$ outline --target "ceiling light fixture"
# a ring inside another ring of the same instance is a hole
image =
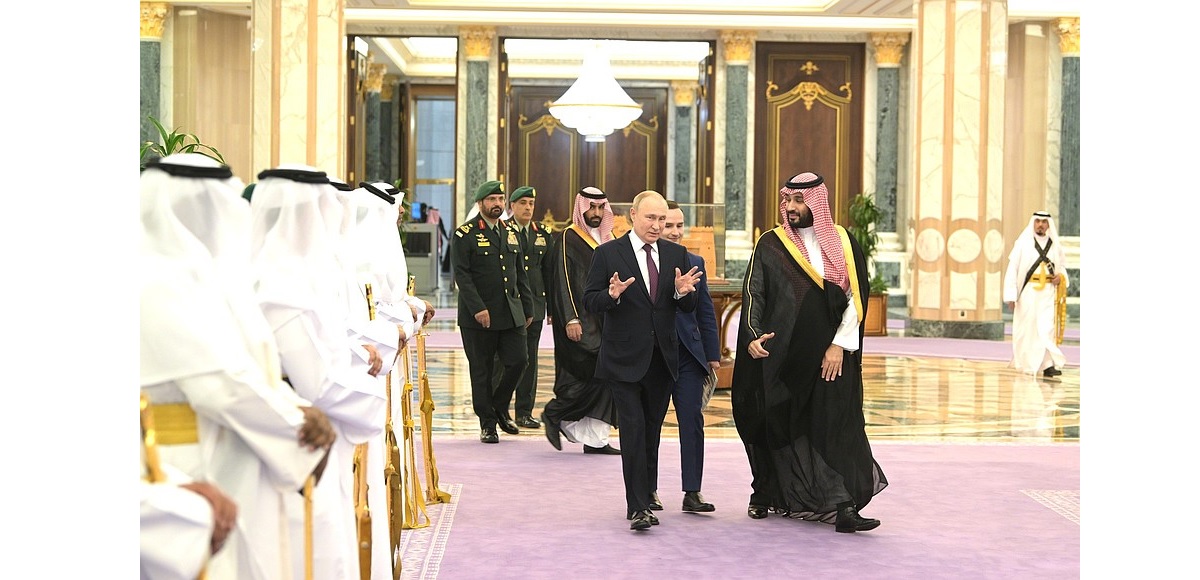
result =
[[[548,107],[550,114],[566,126],[577,130],[589,142],[603,142],[606,136],[616,130],[624,129],[642,114],[642,106],[636,102],[622,89],[613,76],[607,51],[603,42],[596,42],[593,48],[585,54],[580,75],[567,91]]]

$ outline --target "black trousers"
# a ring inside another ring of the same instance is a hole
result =
[[[527,365],[516,386],[515,410],[517,416],[533,416],[537,390],[538,370],[538,358],[540,338],[543,328],[543,320],[534,320],[526,329]]]
[[[619,434],[627,507],[630,512],[648,509],[648,502],[657,485],[658,457],[662,426],[669,403],[674,381],[659,348],[655,346],[650,365],[646,373],[639,382],[629,382],[613,381],[609,382],[620,423]]]
[[[526,366],[526,333],[523,325],[512,328],[501,330],[460,328],[464,351],[467,356],[471,383],[473,410],[479,418],[481,428],[495,427],[498,416],[506,413],[517,384]],[[492,378],[497,361],[503,368],[499,381],[493,389]]]

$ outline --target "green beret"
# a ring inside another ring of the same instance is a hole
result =
[[[513,191],[508,201],[512,203],[522,198],[527,197],[536,198],[536,192],[534,188],[530,186],[525,186],[517,188]]]
[[[489,195],[500,194],[504,194],[502,182],[493,180],[494,181],[488,181],[479,186],[475,192],[474,201],[477,202],[481,201]]]

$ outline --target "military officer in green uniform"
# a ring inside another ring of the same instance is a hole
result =
[[[488,181],[478,187],[473,196],[480,215],[459,226],[452,235],[450,250],[455,280],[459,288],[457,322],[460,330],[471,377],[473,408],[479,419],[481,429],[480,442],[498,443],[497,425],[508,434],[518,434],[519,430],[508,414],[508,406],[527,363],[526,328],[532,320],[533,300],[517,231],[499,220],[507,198],[500,181]],[[503,367],[499,383],[492,388],[493,366],[497,360]]]
[[[528,276],[532,295],[533,309],[528,313],[532,320],[526,330],[527,346],[527,366],[517,385],[515,405],[516,423],[520,428],[540,429],[542,424],[532,417],[536,399],[539,343],[547,308],[546,280],[550,279],[550,261],[545,257],[553,242],[553,235],[533,219],[536,200],[536,189],[527,185],[514,190],[509,198],[508,214],[512,217],[506,224],[518,232],[517,238],[522,248],[524,268]]]

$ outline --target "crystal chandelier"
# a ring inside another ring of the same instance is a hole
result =
[[[568,90],[556,101],[548,105],[549,112],[565,126],[576,129],[589,142],[603,142],[606,136],[619,129],[623,129],[642,114],[642,106],[629,97],[616,81],[612,73],[609,59],[603,43],[597,42],[592,50],[585,54],[580,75]]]

